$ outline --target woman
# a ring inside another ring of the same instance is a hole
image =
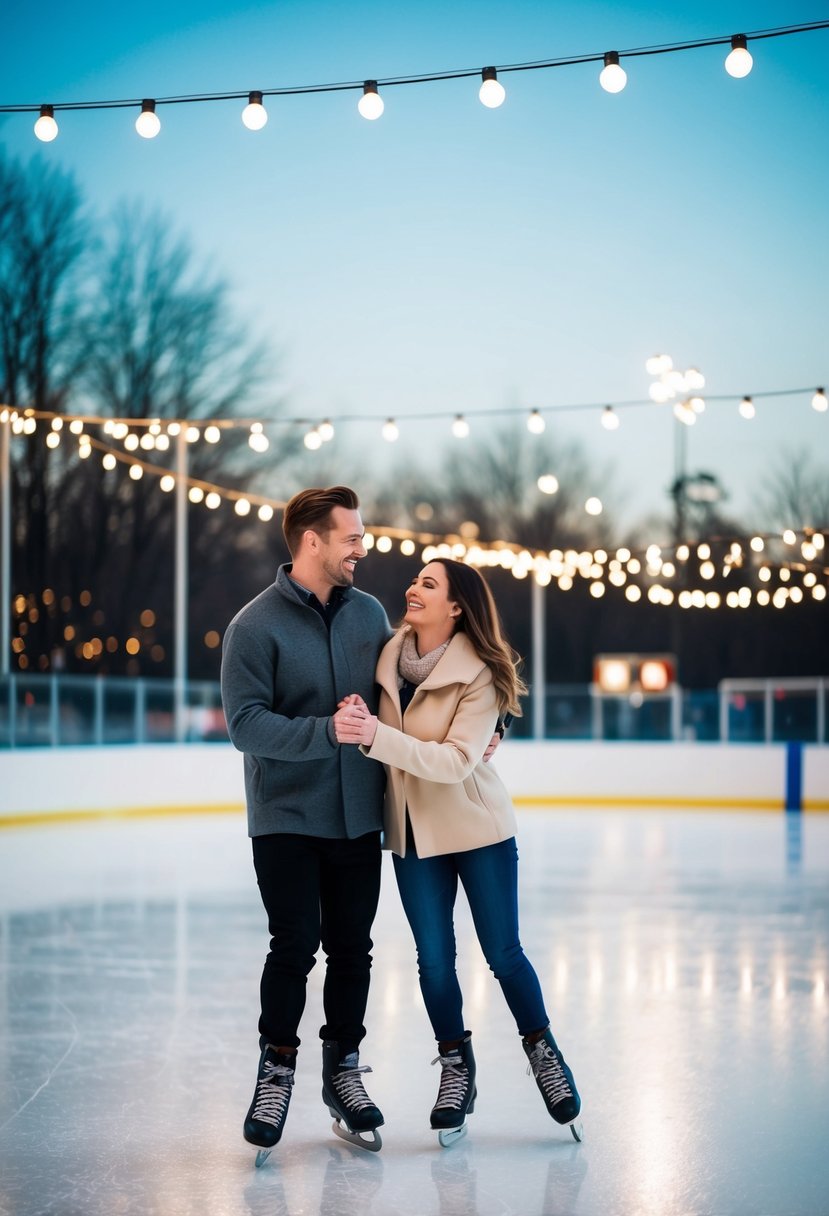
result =
[[[403,628],[386,644],[378,662],[377,679],[381,692],[377,717],[354,695],[342,702],[333,720],[338,743],[359,745],[364,755],[385,765],[387,772],[384,845],[393,851],[395,871],[403,905],[416,942],[421,990],[438,1045],[442,1079],[430,1120],[444,1146],[463,1134],[476,1097],[475,1066],[470,1033],[464,1026],[461,992],[456,973],[453,913],[458,881],[464,885],[481,947],[514,1016],[533,1073],[551,1116],[580,1139],[580,1100],[572,1075],[551,1033],[538,978],[521,947],[518,933],[516,820],[510,797],[494,769],[482,759],[500,716],[520,713],[519,697],[526,690],[517,672],[514,654],[503,637],[494,600],[484,579],[474,568],[453,560],[437,559],[426,565],[408,588]]]

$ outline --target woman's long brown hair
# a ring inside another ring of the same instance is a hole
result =
[[[492,592],[480,573],[473,567],[456,560],[438,557],[431,560],[443,565],[446,571],[449,587],[449,599],[457,602],[462,611],[456,628],[465,632],[479,657],[492,669],[500,714],[509,713],[516,717],[522,714],[520,698],[528,690],[518,671],[520,659],[503,635],[500,619]]]

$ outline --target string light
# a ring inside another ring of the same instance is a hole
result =
[[[601,74],[602,88],[615,92],[625,87],[626,74],[619,64],[620,56],[653,56],[731,44],[731,50],[726,60],[726,69],[731,75],[744,76],[751,70],[752,58],[747,49],[748,40],[779,38],[786,35],[815,32],[829,27],[829,21],[823,20],[748,32],[744,34],[691,39],[672,43],[633,47],[627,50],[546,59],[485,69],[471,68],[458,71],[421,73],[407,76],[384,78],[383,85],[404,85],[429,84],[461,78],[484,77],[483,84],[490,84],[483,73],[492,72],[491,83],[499,86],[497,72],[562,68],[590,62],[604,62]],[[378,92],[378,81],[355,81],[320,85],[303,85],[259,91],[228,91],[183,95],[159,99],[163,102],[202,103],[248,99],[243,114],[253,106],[256,112],[253,120],[265,125],[263,98],[267,96],[282,96],[337,92],[362,88],[364,93],[357,106],[365,117],[375,119],[382,113],[383,103]],[[101,101],[66,102],[48,106],[21,104],[1,105],[0,113],[40,113],[41,119],[54,119],[55,109],[94,110],[131,107],[137,104],[135,99],[121,99]],[[49,132],[44,136],[38,132],[38,138],[54,139],[58,128],[47,123],[40,129]],[[145,100],[142,108],[154,111],[155,101]],[[157,126],[150,136],[157,134]]]
[[[241,116],[244,126],[251,131],[261,130],[268,123],[268,114],[263,104],[263,95],[261,91],[251,91],[249,94],[248,103],[243,110]]]
[[[812,399],[811,403],[814,410],[821,413],[826,412],[829,408],[829,400],[823,387],[818,387]]]
[[[559,483],[556,477],[551,474],[544,474],[538,478],[537,484],[540,491],[545,494],[552,495],[558,491],[559,487]]]
[[[161,123],[155,111],[156,104],[153,99],[143,99],[141,112],[135,123],[135,129],[140,136],[145,139],[154,138],[160,133]]]
[[[468,423],[463,416],[459,414],[455,418],[452,424],[451,430],[454,437],[461,439],[467,438],[470,433],[470,428]]]
[[[377,120],[384,112],[384,103],[379,94],[377,80],[369,80],[363,84],[363,94],[358,103],[358,109],[363,118],[369,120]]]
[[[330,420],[326,419],[316,428],[322,442],[330,442],[333,438],[335,433],[335,429]]]
[[[56,121],[54,118],[54,107],[50,105],[44,105],[40,107],[40,116],[34,124],[34,133],[41,142],[51,142],[57,137],[59,129]]]
[[[544,419],[537,409],[533,409],[531,412],[527,421],[527,429],[533,434],[542,434],[546,428],[546,423]]]
[[[618,415],[614,410],[612,406],[607,405],[602,412],[601,419],[602,426],[606,429],[612,431],[618,429],[620,425],[620,419]]]
[[[743,418],[747,420],[753,420],[756,414],[756,409],[750,396],[744,396],[741,401],[738,407],[738,411]]]
[[[619,62],[619,52],[611,51],[604,54],[604,66],[600,74],[599,79],[602,88],[613,95],[620,92],[625,88],[627,81],[627,75]]]
[[[488,108],[498,108],[503,104],[506,94],[504,87],[497,79],[497,73],[495,67],[487,67],[482,70],[482,82],[479,92],[479,100]]]
[[[434,552],[483,566],[500,566],[520,580],[530,575],[543,587],[555,581],[560,590],[571,589],[576,576],[598,589],[589,594],[599,598],[611,589],[623,589],[632,603],[646,597],[651,604],[668,605],[678,600],[683,608],[713,609],[719,607],[784,606],[825,601],[829,584],[829,569],[820,565],[826,545],[823,533],[807,526],[798,533],[790,528],[781,533],[757,534],[741,541],[722,537],[696,544],[697,577],[710,584],[716,576],[754,579],[767,587],[777,575],[778,588],[754,592],[745,584],[725,595],[716,590],[687,587],[694,570],[681,574],[685,586],[675,592],[669,584],[677,575],[677,563],[688,562],[689,546],[681,543],[666,551],[654,543],[642,551],[643,562],[627,548],[619,548],[610,563],[605,550],[535,553],[508,542],[465,544],[432,536],[428,538]],[[94,418],[77,419],[47,411],[25,410],[25,417],[9,407],[0,408],[0,422],[10,423],[15,433],[33,433],[39,419],[49,423],[44,439],[51,447],[66,425],[76,421],[98,426],[111,438],[124,433],[125,420]],[[103,452],[103,467],[110,472],[125,463],[131,480],[139,481],[146,473],[158,478],[161,491],[171,492],[179,478],[165,469],[111,449],[85,431],[78,435],[78,458],[86,458],[94,446]],[[240,517],[249,515],[256,497],[187,477],[183,478],[189,501],[215,511],[227,500]],[[406,529],[385,528],[378,538],[377,550],[390,553],[395,536],[400,542],[400,552],[408,556],[427,538]],[[258,518],[266,523],[284,504],[258,497]],[[539,490],[554,492],[559,486],[552,473],[538,479]],[[133,419],[131,426],[146,426],[148,435],[161,427],[152,420]],[[464,537],[478,537],[477,525],[469,521],[459,528]],[[585,503],[586,512],[600,514],[603,506],[597,497]],[[261,428],[263,424],[223,419],[223,425],[241,425]],[[366,538],[367,549],[375,542],[370,532]],[[187,425],[205,428],[216,422]],[[128,431],[126,438],[134,441],[136,432]],[[796,543],[799,550],[796,556],[790,552]],[[779,553],[782,544],[789,552]]]
[[[725,60],[725,69],[730,76],[737,79],[745,77],[752,71],[753,59],[747,48],[747,37],[741,34],[731,37],[731,50]]]
[[[310,450],[318,450],[322,445],[322,439],[317,429],[313,429],[305,434],[303,442],[305,447]]]
[[[399,437],[399,430],[393,418],[388,418],[382,427],[382,438],[388,442],[395,442]]]

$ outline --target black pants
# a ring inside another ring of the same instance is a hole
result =
[[[372,832],[353,840],[320,838],[294,834],[277,834],[253,837],[253,856],[260,892],[268,917],[271,942],[261,981],[261,1013],[259,1029],[262,1042],[284,1047],[299,1046],[298,1028],[305,1005],[307,980],[321,943],[327,959],[323,996],[325,1021],[319,1037],[338,1041],[343,1055],[356,1050],[366,1032],[363,1022],[368,997],[372,942],[370,932],[379,899],[381,866],[380,832]]]

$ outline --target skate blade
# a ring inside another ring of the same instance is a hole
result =
[[[255,1164],[255,1168],[260,1169],[268,1159],[272,1150],[268,1148],[258,1149],[256,1153]]]
[[[568,1125],[575,1141],[581,1143],[584,1138],[583,1124],[580,1119],[576,1119]]]
[[[448,1129],[441,1129],[438,1133],[438,1139],[441,1147],[448,1148],[467,1135],[468,1128],[466,1122],[459,1127]]]
[[[366,1133],[352,1132],[339,1121],[335,1119],[332,1124],[332,1129],[336,1135],[348,1143],[371,1152],[378,1152],[382,1147],[382,1140],[376,1129]],[[372,1140],[364,1139],[368,1135],[372,1136]]]

